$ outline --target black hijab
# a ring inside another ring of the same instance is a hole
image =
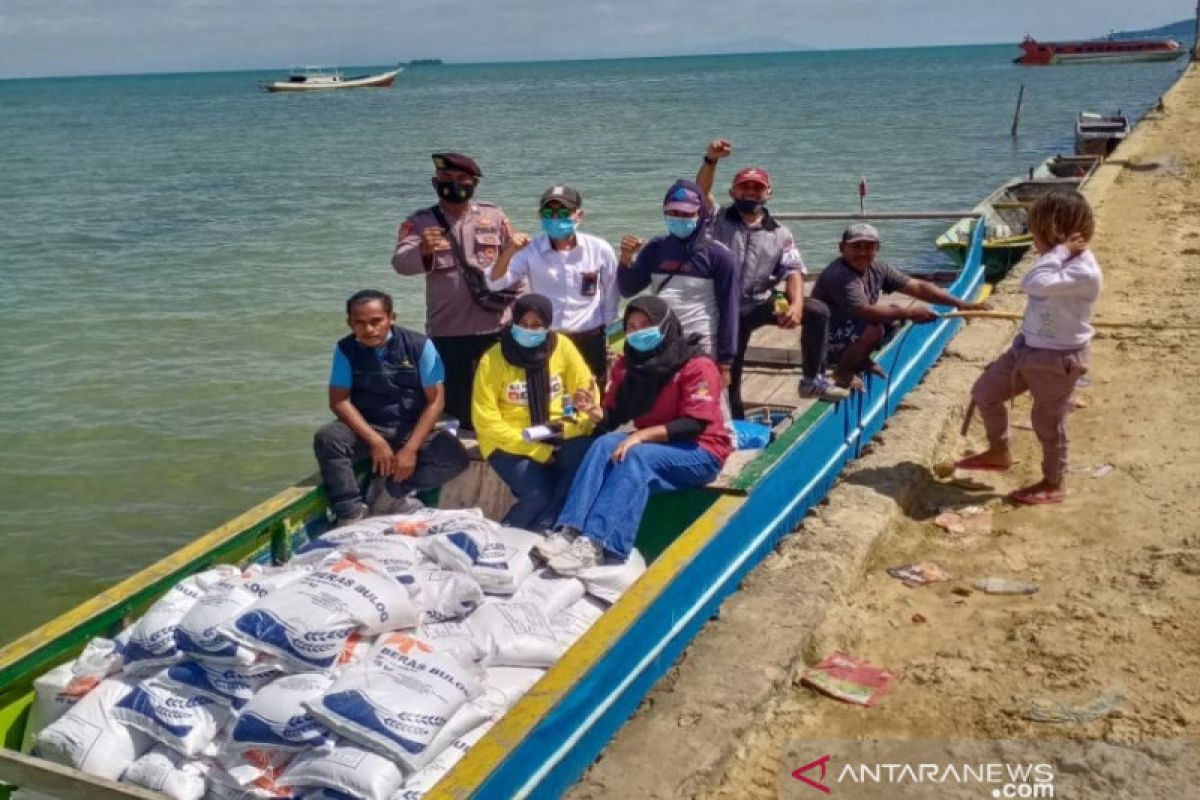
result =
[[[651,410],[660,394],[686,362],[700,353],[696,337],[685,337],[679,320],[662,299],[651,294],[634,299],[625,307],[624,318],[626,325],[631,311],[640,311],[649,317],[653,325],[660,327],[665,336],[659,346],[648,352],[640,352],[626,344],[624,349],[626,372],[616,394],[613,423],[620,425]]]
[[[548,329],[553,320],[553,310],[551,302],[547,297],[537,294],[525,294],[512,305],[512,323],[503,330],[500,338],[501,352],[507,362],[525,370],[528,402],[532,425],[544,424],[549,421],[550,389],[548,362],[556,346],[556,333],[549,332],[544,342],[536,348],[529,348],[519,345],[512,336],[512,324],[516,324],[532,309]]]

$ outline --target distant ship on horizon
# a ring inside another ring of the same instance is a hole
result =
[[[426,58],[422,59],[415,59],[408,62],[408,66],[438,66],[443,65],[443,60],[436,58]]]
[[[1022,53],[1014,62],[1023,65],[1048,65],[1148,61],[1163,61],[1176,59],[1184,53],[1184,48],[1177,40],[1167,37],[1147,39],[1128,39],[1124,40],[1113,38],[1086,41],[1040,42],[1027,34],[1020,45]]]

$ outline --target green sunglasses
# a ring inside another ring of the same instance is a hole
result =
[[[573,215],[574,211],[565,207],[555,208],[544,207],[540,209],[540,217],[544,219],[569,219]]]

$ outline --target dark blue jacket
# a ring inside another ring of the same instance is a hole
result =
[[[653,238],[644,246],[631,266],[618,269],[618,286],[623,297],[632,297],[654,283],[654,292],[668,302],[687,333],[700,333],[708,342],[718,363],[731,363],[736,355],[740,312],[741,284],[739,269],[731,252],[726,246],[710,237],[712,211],[705,200],[697,229],[686,240],[670,235]],[[682,185],[692,189],[703,198],[705,194],[693,182],[679,180],[671,188]]]
[[[428,404],[419,374],[419,364],[427,339],[424,335],[394,325],[384,358],[377,356],[374,348],[362,345],[351,335],[339,340],[337,346],[350,364],[352,372],[351,402],[369,424],[385,427],[412,427]]]

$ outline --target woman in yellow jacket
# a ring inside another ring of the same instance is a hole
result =
[[[472,419],[482,454],[517,498],[501,523],[533,531],[549,531],[563,506],[574,476],[591,442],[593,424],[585,415],[564,414],[564,405],[577,390],[589,391],[599,403],[599,394],[591,371],[571,340],[548,330],[554,316],[550,299],[529,293],[517,300],[512,309],[513,323],[501,332],[500,342],[489,349],[479,363],[473,384]],[[542,430],[529,439],[525,431],[540,426]]]

